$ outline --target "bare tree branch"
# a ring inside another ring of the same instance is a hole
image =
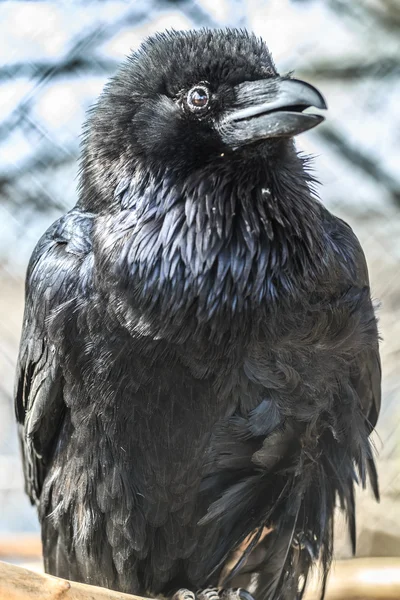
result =
[[[306,77],[321,78],[332,80],[350,80],[366,78],[378,78],[380,79],[388,77],[393,79],[399,76],[400,72],[400,58],[388,56],[380,58],[376,60],[362,63],[355,63],[341,64],[329,62],[318,62],[307,68],[301,69],[301,74]]]
[[[400,186],[398,182],[382,169],[373,157],[368,155],[351,145],[348,140],[335,129],[326,126],[319,131],[315,133],[343,157],[352,164],[381,185],[385,187],[396,204],[400,205]]]

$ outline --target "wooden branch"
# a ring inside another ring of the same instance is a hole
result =
[[[0,536],[0,558],[8,559],[11,557],[18,557],[18,559],[28,559],[33,558],[42,560],[42,546],[39,534],[14,534],[11,536]]]
[[[337,561],[333,567],[329,579],[325,600],[400,600],[400,557],[395,558],[365,558]],[[139,596],[125,594],[98,587],[72,582],[45,574],[41,574],[6,563],[0,562],[0,600],[147,600]],[[311,583],[305,595],[305,600],[319,600],[318,582],[316,578]]]
[[[30,570],[6,563],[0,561],[0,600],[146,600],[141,597],[113,591],[107,589],[69,581],[48,575],[31,571]]]
[[[372,558],[360,558],[345,560],[334,561],[328,580],[327,589],[325,600],[400,600],[400,557],[376,557]],[[307,589],[304,600],[319,600],[317,577],[313,577]]]

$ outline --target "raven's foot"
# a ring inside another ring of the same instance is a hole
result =
[[[220,594],[221,590],[218,588],[204,588],[206,589],[198,590],[196,593],[196,600],[220,600]]]
[[[243,588],[219,588],[219,594],[220,600],[254,600],[254,598],[250,592]]]
[[[185,588],[181,588],[172,596],[171,600],[196,600],[196,596],[195,593]]]
[[[175,593],[170,600],[254,600],[253,596],[244,588],[208,588],[201,590],[199,590],[195,593],[186,588],[182,588]]]

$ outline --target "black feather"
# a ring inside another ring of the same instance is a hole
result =
[[[90,115],[84,136],[78,207],[57,221],[38,243],[28,268],[25,312],[15,392],[15,408],[22,445],[26,490],[39,509],[46,571],[59,576],[136,594],[167,595],[182,587],[197,588],[217,585],[244,573],[257,573],[259,600],[301,600],[311,566],[321,560],[324,587],[332,558],[334,509],[337,502],[346,513],[353,550],[356,540],[354,485],[369,479],[378,500],[378,479],[369,438],[379,414],[381,377],[377,328],[363,252],[352,230],[320,205],[306,158],[296,153],[292,139],[256,125],[265,118],[285,120],[286,111],[231,120],[245,97],[247,112],[255,96],[242,89],[268,89],[263,102],[290,78],[280,78],[263,41],[241,30],[158,33],[133,53],[108,85]],[[190,89],[200,83],[208,88],[208,102],[203,113],[189,104]],[[246,540],[251,540],[231,566],[229,560]],[[233,132],[241,130],[237,143],[231,143]],[[311,118],[296,111],[299,123]]]

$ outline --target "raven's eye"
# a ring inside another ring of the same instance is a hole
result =
[[[210,98],[210,94],[208,89],[205,85],[197,85],[190,89],[187,95],[187,104],[190,110],[194,112],[203,110],[207,108],[209,103]]]

